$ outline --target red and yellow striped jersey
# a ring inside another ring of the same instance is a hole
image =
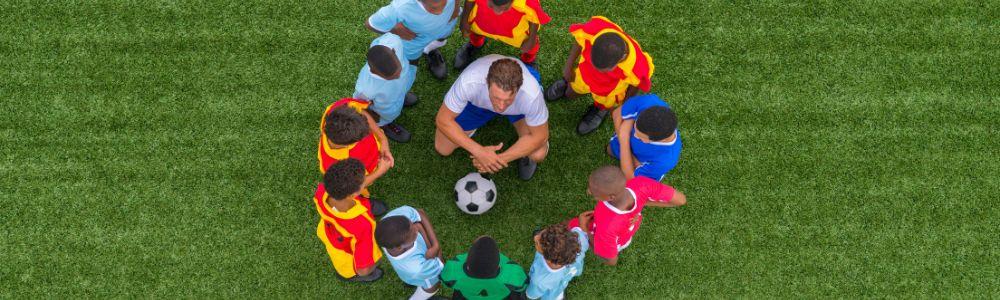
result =
[[[475,5],[469,14],[470,30],[474,33],[494,39],[519,48],[528,36],[530,23],[541,25],[549,23],[551,19],[542,9],[539,0],[513,0],[510,9],[498,16],[488,5],[489,0],[475,0]]]
[[[654,71],[653,61],[650,55],[642,50],[638,42],[625,33],[619,26],[602,16],[594,16],[587,23],[571,25],[569,30],[582,50],[578,62],[577,75],[590,89],[591,93],[601,96],[616,94],[624,94],[628,86],[634,86],[648,93],[651,87],[651,77]],[[610,71],[606,73],[598,71],[591,61],[592,44],[597,37],[605,33],[612,33],[620,35],[626,42],[629,48],[627,57]]]
[[[367,198],[360,196],[354,199],[355,205],[346,212],[340,212],[327,204],[328,195],[324,185],[320,182],[314,196],[315,205],[320,217],[318,235],[327,247],[327,251],[338,272],[345,277],[352,277],[356,270],[372,266],[381,258],[382,254],[374,240],[374,233],[376,221],[370,210],[370,202]]]
[[[335,108],[345,105],[349,106],[362,113],[370,105],[367,101],[350,98],[345,98],[335,102],[327,107],[322,118],[320,126],[321,137],[319,141],[318,156],[320,172],[324,174],[330,166],[338,161],[348,158],[354,158],[360,160],[364,165],[366,169],[366,174],[374,171],[378,165],[380,155],[381,143],[373,134],[369,134],[361,140],[356,143],[343,148],[333,148],[323,129],[325,125],[326,116]]]

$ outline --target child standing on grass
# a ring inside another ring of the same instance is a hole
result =
[[[564,298],[564,291],[572,279],[581,275],[583,271],[585,253],[589,247],[589,243],[587,233],[578,227],[568,228],[566,224],[555,224],[544,229],[534,236],[534,242],[536,251],[534,261],[531,266],[529,273],[530,277],[526,295],[529,299],[560,300]]]
[[[490,237],[484,236],[477,239],[473,244],[468,253],[459,255],[447,262],[441,276],[442,282],[448,287],[454,290],[452,299],[519,299],[525,290],[527,277],[522,267],[499,252],[496,241]]]
[[[571,49],[563,70],[563,78],[550,85],[545,91],[546,100],[551,101],[564,97],[573,98],[588,94],[592,96],[593,102],[582,118],[576,130],[579,134],[584,135],[596,130],[607,116],[610,110],[620,105],[624,101],[636,94],[638,90],[649,92],[651,85],[651,79],[654,69],[653,61],[649,54],[643,51],[638,42],[625,33],[623,29],[605,17],[594,16],[587,23],[570,25],[570,31],[576,42]]]
[[[416,66],[421,56],[426,54],[428,58],[428,66],[433,76],[441,81],[448,74],[444,59],[439,48],[445,45],[447,37],[451,35],[460,14],[460,7],[455,0],[393,0],[390,4],[381,8],[367,19],[365,26],[373,31],[382,34],[390,32],[402,38],[406,57],[412,65]]]
[[[571,220],[569,226],[586,229],[593,244],[594,253],[607,265],[617,265],[619,252],[629,246],[642,221],[642,211],[645,206],[666,207],[674,207],[686,204],[686,197],[682,193],[667,185],[646,177],[637,177],[627,180],[619,167],[613,166],[604,166],[591,173],[589,177],[588,193],[598,202],[594,210],[582,213],[579,217]]]
[[[410,296],[409,300],[419,300],[430,299],[440,289],[439,276],[444,266],[441,256],[441,250],[439,241],[429,219],[423,210],[418,210],[408,206],[402,206],[387,213],[378,223],[375,230],[375,239],[401,280],[408,285],[416,286],[414,293]]]
[[[366,64],[359,73],[353,97],[371,102],[370,108],[379,116],[377,123],[389,138],[396,142],[405,143],[410,140],[411,134],[403,127],[395,122],[401,113],[403,107],[409,107],[415,105],[418,100],[417,96],[410,92],[411,88],[416,76],[416,67],[412,66],[405,57],[402,39],[394,34],[386,33],[374,40],[369,47],[366,57]]]
[[[327,107],[320,125],[321,134],[318,149],[318,157],[320,170],[323,174],[332,164],[348,158],[354,158],[363,164],[365,173],[362,188],[362,196],[369,197],[367,188],[377,179],[384,175],[394,164],[394,159],[389,147],[389,143],[383,132],[376,123],[375,117],[368,111],[370,102],[351,98],[344,98]],[[379,205],[385,207],[378,201]]]
[[[372,282],[382,278],[382,270],[375,266],[382,255],[374,241],[375,217],[386,212],[383,204],[381,208],[374,206],[368,198],[361,195],[362,184],[365,179],[364,166],[358,159],[348,158],[332,164],[325,174],[314,195],[314,202],[320,218],[316,234],[322,242],[338,275],[350,282]]]
[[[465,0],[465,4],[460,21],[460,29],[463,35],[469,37],[469,41],[456,53],[454,65],[456,69],[463,69],[474,60],[476,55],[485,44],[487,38],[494,39],[519,49],[521,61],[528,65],[534,66],[540,46],[540,42],[538,33],[540,26],[548,23],[551,19],[542,9],[539,0]]]
[[[611,139],[608,148],[608,154],[620,160],[620,168],[628,179],[641,175],[661,182],[665,175],[677,165],[682,147],[677,118],[669,105],[654,94],[649,94],[632,97],[612,113],[612,117],[616,133]]]

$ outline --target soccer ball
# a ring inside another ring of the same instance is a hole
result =
[[[473,172],[458,180],[455,186],[455,190],[456,204],[460,210],[468,214],[479,215],[488,211],[495,203],[497,199],[496,186],[492,180],[484,178],[481,174]]]

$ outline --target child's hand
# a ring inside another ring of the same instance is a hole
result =
[[[415,33],[404,25],[403,23],[399,22],[394,27],[390,32],[395,34],[399,36],[404,40],[408,41],[412,40],[416,37],[416,33]]]
[[[587,211],[582,213],[578,216],[578,220],[580,225],[580,228],[586,231],[590,231],[590,225],[593,217],[594,211],[590,210],[592,211]]]
[[[394,167],[394,157],[391,152],[388,148],[382,148],[380,160],[380,163],[388,163],[389,167]]]

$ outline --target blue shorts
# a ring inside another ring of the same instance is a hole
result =
[[[476,105],[468,104],[463,111],[454,119],[461,127],[463,131],[469,131],[477,129],[483,126],[496,117],[502,115],[495,112],[475,106]],[[509,115],[511,116],[506,116],[510,123],[515,123],[525,118],[525,115]]]

